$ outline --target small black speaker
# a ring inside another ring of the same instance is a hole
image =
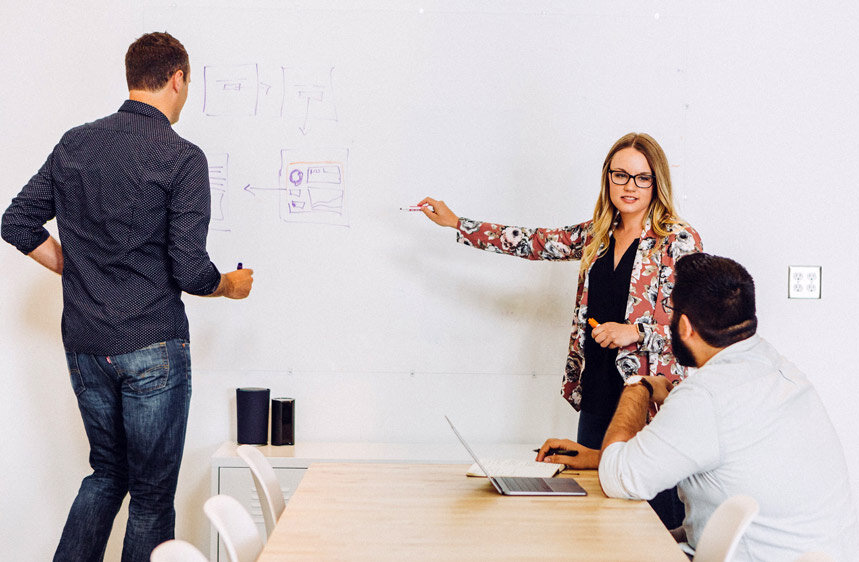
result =
[[[295,400],[292,398],[274,398],[271,402],[272,413],[271,422],[271,445],[294,445],[294,432]]]
[[[242,444],[267,444],[267,435],[269,411],[269,402],[270,390],[266,388],[236,388],[237,412],[237,443]]]

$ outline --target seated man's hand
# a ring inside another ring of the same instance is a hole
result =
[[[644,377],[651,385],[653,389],[653,395],[652,400],[657,406],[661,406],[668,395],[673,388],[673,383],[663,376],[649,376]]]
[[[553,439],[547,439],[539,450],[535,460],[539,462],[547,462],[563,464],[570,468],[581,469],[597,469],[599,465],[600,450],[596,449],[590,449],[568,439]],[[562,454],[549,454],[551,449],[555,449],[565,452],[577,452],[574,456]]]

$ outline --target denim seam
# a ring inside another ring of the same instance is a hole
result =
[[[80,390],[76,390],[74,380],[71,381],[73,389],[77,398],[87,390],[86,384],[85,386],[78,362],[78,357],[76,353],[72,353],[71,356],[75,366],[69,365],[70,376],[72,379],[77,378],[77,386]]]
[[[123,369],[119,365],[114,365],[115,372],[125,381],[122,386],[125,386],[137,394],[144,395],[164,388],[169,384],[170,366],[169,352],[167,348],[167,342],[159,342],[143,349],[156,348],[162,354],[163,360],[160,364],[151,366],[139,375],[139,377],[132,377]],[[146,375],[157,370],[165,371],[164,375],[156,386],[144,390],[136,387],[135,382]]]

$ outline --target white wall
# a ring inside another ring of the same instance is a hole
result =
[[[844,445],[855,491],[859,482],[859,438],[853,432],[852,384],[859,373],[850,355],[850,320],[859,314],[859,304],[851,292],[859,273],[852,216],[859,199],[851,186],[857,165],[855,109],[859,8],[848,2],[826,2],[783,10],[780,3],[718,5],[702,2],[615,3],[608,7],[531,2],[521,9],[523,25],[534,25],[535,14],[572,22],[570,13],[625,25],[632,19],[649,30],[657,19],[676,32],[680,77],[665,94],[684,101],[677,118],[653,130],[649,115],[633,115],[600,130],[611,119],[603,114],[575,122],[540,115],[542,104],[527,108],[531,124],[512,119],[484,140],[509,158],[510,183],[446,187],[434,177],[413,177],[416,188],[445,198],[459,214],[546,227],[586,219],[594,201],[562,196],[569,174],[584,184],[599,173],[592,164],[622,132],[646,128],[667,141],[681,212],[701,233],[707,251],[735,258],[748,267],[757,282],[760,332],[809,374],[826,403]],[[439,416],[447,411],[478,441],[540,441],[548,435],[574,435],[575,417],[557,395],[577,271],[576,266],[527,262],[480,253],[452,244],[451,235],[413,217],[396,216],[398,235],[421,252],[412,262],[427,302],[443,307],[452,330],[493,312],[499,333],[510,332],[529,344],[492,350],[517,367],[511,372],[481,368],[474,341],[457,351],[457,341],[444,341],[446,353],[463,355],[462,368],[435,369],[427,358],[409,367],[403,357],[391,358],[398,368],[382,369],[378,357],[352,368],[328,365],[325,357],[284,358],[284,364],[302,365],[291,372],[276,365],[220,368],[207,341],[230,342],[240,355],[253,336],[255,306],[187,298],[195,369],[191,418],[177,501],[177,535],[207,549],[209,532],[200,508],[208,493],[208,458],[221,441],[235,437],[234,387],[263,386],[297,399],[297,436],[304,440],[438,441],[451,439]],[[6,449],[0,473],[4,488],[0,505],[0,553],[5,559],[41,560],[50,557],[80,480],[87,472],[87,447],[73,394],[68,387],[59,329],[61,306],[58,279],[4,245],[0,246],[3,296],[0,302],[0,367],[8,384],[0,402]],[[64,130],[115,110],[124,98],[123,56],[128,44],[169,4],[102,1],[72,7],[45,1],[0,9],[4,38],[0,60],[3,69],[0,156],[0,201],[9,201],[36,170]],[[822,265],[824,297],[818,301],[787,300],[787,265]],[[526,188],[524,202],[508,194],[527,185],[522,169],[543,157],[559,163],[556,171],[542,171],[541,185]],[[453,303],[431,289],[436,281],[452,276],[470,289]],[[310,232],[347,240],[360,234],[361,212],[372,213],[359,205],[352,214],[359,223],[344,233],[323,225]],[[261,264],[257,282],[262,298],[277,299],[277,290]],[[107,558],[117,560],[124,521],[119,517]],[[349,334],[383,350],[386,333]],[[407,325],[418,339],[440,337],[417,322]],[[576,146],[584,138],[592,146],[586,157],[557,148]],[[461,148],[434,147],[434,156],[459,158]],[[285,241],[308,233],[280,224]],[[329,9],[362,10],[362,3],[331,3]],[[473,3],[473,18],[495,8],[490,3]],[[352,153],[352,166],[376,166],[376,155],[363,161]],[[559,91],[572,104],[588,93]],[[626,76],[622,87],[636,96],[634,76]],[[607,81],[618,60],[604,60]],[[541,84],[521,84],[516,91],[540,90]],[[542,129],[552,140],[546,148],[539,145]],[[309,317],[290,319],[294,324],[319,322]],[[552,197],[545,196],[545,183],[556,185]],[[370,3],[384,12],[395,4]],[[504,284],[505,275],[517,280],[513,288]],[[646,78],[653,70],[643,65],[639,74]],[[272,4],[261,2],[253,5],[264,12]],[[432,327],[442,327],[443,320],[432,316]],[[425,5],[430,14],[444,2]],[[382,311],[403,318],[403,310]],[[217,232],[210,238],[219,253]]]

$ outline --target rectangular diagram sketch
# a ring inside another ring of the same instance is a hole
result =
[[[329,149],[317,151],[317,155],[324,153],[326,158],[308,158],[307,150],[287,149],[281,152],[282,164],[280,175],[281,193],[281,218],[288,222],[303,222],[348,225],[346,209],[346,163],[348,156],[348,149]]]
[[[297,68],[293,67],[283,67],[284,103],[282,114],[293,123],[297,123],[299,131],[306,136],[310,131],[315,121],[337,121],[337,110],[334,101],[333,74],[334,67]]]
[[[226,199],[228,182],[228,175],[229,153],[216,153],[207,155],[211,198],[211,209],[210,230],[230,231],[227,225]]]
[[[225,65],[209,64],[203,68],[204,81],[203,114],[209,117],[229,116],[284,119],[291,130],[306,136],[318,125],[337,126],[337,109],[334,101],[333,66],[315,66],[303,68],[254,64]]]
[[[205,115],[210,116],[230,115],[253,116],[257,114],[260,85],[258,64],[245,64],[243,65],[222,65],[204,66],[204,94],[203,111]]]

